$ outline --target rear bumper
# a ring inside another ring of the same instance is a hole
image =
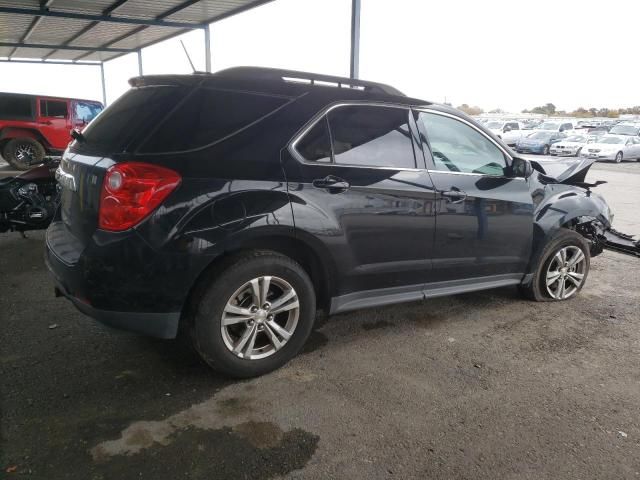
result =
[[[72,302],[81,312],[106,325],[160,338],[175,338],[182,309],[193,285],[202,269],[202,259],[185,254],[167,254],[153,249],[134,230],[123,234],[112,234],[98,231],[88,240],[81,242],[72,235],[61,222],[53,222],[49,228],[46,237],[45,262],[55,281],[58,292]]]
[[[105,325],[118,329],[125,330],[149,336],[165,339],[174,339],[177,335],[180,316],[180,312],[159,313],[129,312],[110,311],[97,309],[75,297],[68,292],[63,284],[56,276],[49,262],[45,262],[52,273],[56,284],[55,290],[57,295],[66,297],[80,312]]]

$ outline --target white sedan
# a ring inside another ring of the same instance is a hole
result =
[[[574,134],[569,136],[565,139],[550,146],[550,154],[560,156],[578,156],[586,145],[590,143],[590,141],[586,135]]]
[[[635,136],[617,135],[605,135],[598,140],[597,143],[591,143],[582,149],[581,156],[601,160],[612,160],[619,163],[625,160],[631,160],[633,159],[640,160],[640,137]]]

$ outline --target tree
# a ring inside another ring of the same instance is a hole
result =
[[[552,115],[556,113],[556,108],[554,104],[552,103],[548,103],[545,105],[536,107],[530,110],[530,113],[543,114],[548,115]]]
[[[501,114],[505,113],[505,111],[499,108],[497,108],[490,111],[489,112],[489,113],[496,114]]]
[[[469,115],[478,115],[484,113],[483,109],[477,106],[469,106],[469,105],[465,103],[457,107],[460,110]]]

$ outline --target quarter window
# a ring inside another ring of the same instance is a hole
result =
[[[307,161],[311,161],[327,163],[331,162],[332,153],[327,121],[326,117],[324,117],[315,124],[297,144],[297,150],[302,157]]]
[[[501,150],[486,137],[474,129],[462,122],[446,116],[421,112],[418,117],[427,134],[436,170],[450,172],[471,173],[498,176],[504,175],[506,164],[504,155]]]
[[[328,113],[328,118],[333,146],[334,161],[336,164],[406,168],[416,168],[413,144],[408,122],[409,118],[409,109],[366,105],[355,105],[336,108]]]

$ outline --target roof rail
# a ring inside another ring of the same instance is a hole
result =
[[[230,78],[254,79],[270,81],[280,81],[318,86],[323,86],[355,89],[373,93],[379,93],[397,96],[405,96],[402,92],[388,85],[380,83],[335,76],[290,70],[258,67],[251,67],[244,66],[240,67],[234,67],[217,72],[212,75]]]

